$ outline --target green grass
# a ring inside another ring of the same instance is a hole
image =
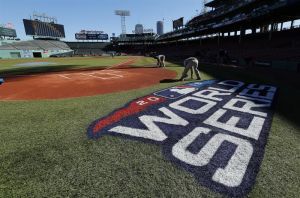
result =
[[[98,96],[59,100],[23,101],[0,101],[0,197],[158,197],[219,197],[221,196],[198,184],[190,173],[185,172],[164,159],[159,146],[113,137],[106,136],[96,141],[87,139],[86,130],[91,122],[122,106],[130,100],[179,83],[163,83],[148,88]],[[245,81],[252,81],[276,83],[279,87],[279,93],[275,111],[274,119],[269,138],[264,159],[254,188],[248,197],[298,197],[300,193],[300,155],[300,120],[299,111],[300,89],[287,83],[282,79],[264,76],[262,73],[248,72],[252,70],[234,70],[236,69],[201,65],[203,78],[208,79],[216,77],[221,78],[241,79]],[[62,59],[62,64],[94,65],[102,65],[100,61],[86,58],[86,62],[78,63],[76,59]],[[155,65],[155,61],[150,58],[142,58],[137,61],[136,66],[147,65]],[[167,67],[179,73],[183,70],[175,63],[169,63]],[[0,71],[9,71],[9,66],[13,61],[7,61],[4,69],[0,65]]]
[[[44,59],[40,58],[38,59],[20,59],[10,60],[6,59],[0,60],[0,76],[6,75],[27,74],[37,73],[50,72],[67,70],[82,69],[95,69],[103,67],[110,66],[124,62],[125,62],[131,57],[117,57],[113,58],[109,57],[76,57],[74,58],[48,58]],[[56,63],[56,64],[44,66],[42,65],[38,65],[33,67],[29,66],[15,66],[18,64],[25,63],[29,62],[47,62]]]

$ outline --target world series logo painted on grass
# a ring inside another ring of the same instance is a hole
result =
[[[112,135],[160,145],[163,153],[166,158],[185,170],[193,174],[199,183],[215,191],[229,196],[238,197],[246,195],[251,190],[263,158],[266,143],[272,120],[272,105],[277,90],[274,86],[258,84],[247,84],[243,82],[231,80],[218,81],[210,80],[172,87],[135,100],[105,117],[95,121],[88,127],[88,137],[96,139],[104,135]]]

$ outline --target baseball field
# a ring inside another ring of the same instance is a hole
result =
[[[91,57],[11,60],[0,60],[0,76],[4,81],[0,88],[0,197],[222,197],[223,195],[199,182],[192,173],[166,159],[159,145],[138,141],[117,136],[104,136],[96,139],[90,138],[87,134],[87,130],[91,123],[106,116],[133,100],[167,88],[195,81],[179,82],[172,79],[178,79],[183,69],[181,62],[167,62],[166,68],[157,68],[154,58],[122,56],[113,58],[109,57]],[[202,80],[217,79],[239,80],[248,83],[261,83],[277,86],[277,92],[273,107],[274,113],[262,161],[253,186],[247,197],[300,197],[300,108],[299,104],[300,98],[299,74],[287,73],[279,71],[270,71],[264,68],[260,69],[246,69],[199,64]]]

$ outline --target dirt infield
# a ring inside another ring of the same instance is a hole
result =
[[[54,99],[67,98],[97,95],[128,90],[146,87],[159,83],[160,80],[174,78],[176,77],[176,73],[167,69],[148,67],[130,67],[129,64],[133,62],[131,61],[100,70],[71,71],[57,72],[32,75],[18,75],[5,78],[5,82],[0,87],[0,100],[26,100],[49,99]]]

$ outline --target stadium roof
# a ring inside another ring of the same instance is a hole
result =
[[[205,5],[205,6],[210,7],[217,7],[222,4],[224,4],[229,1],[223,0],[214,0],[206,4]]]

